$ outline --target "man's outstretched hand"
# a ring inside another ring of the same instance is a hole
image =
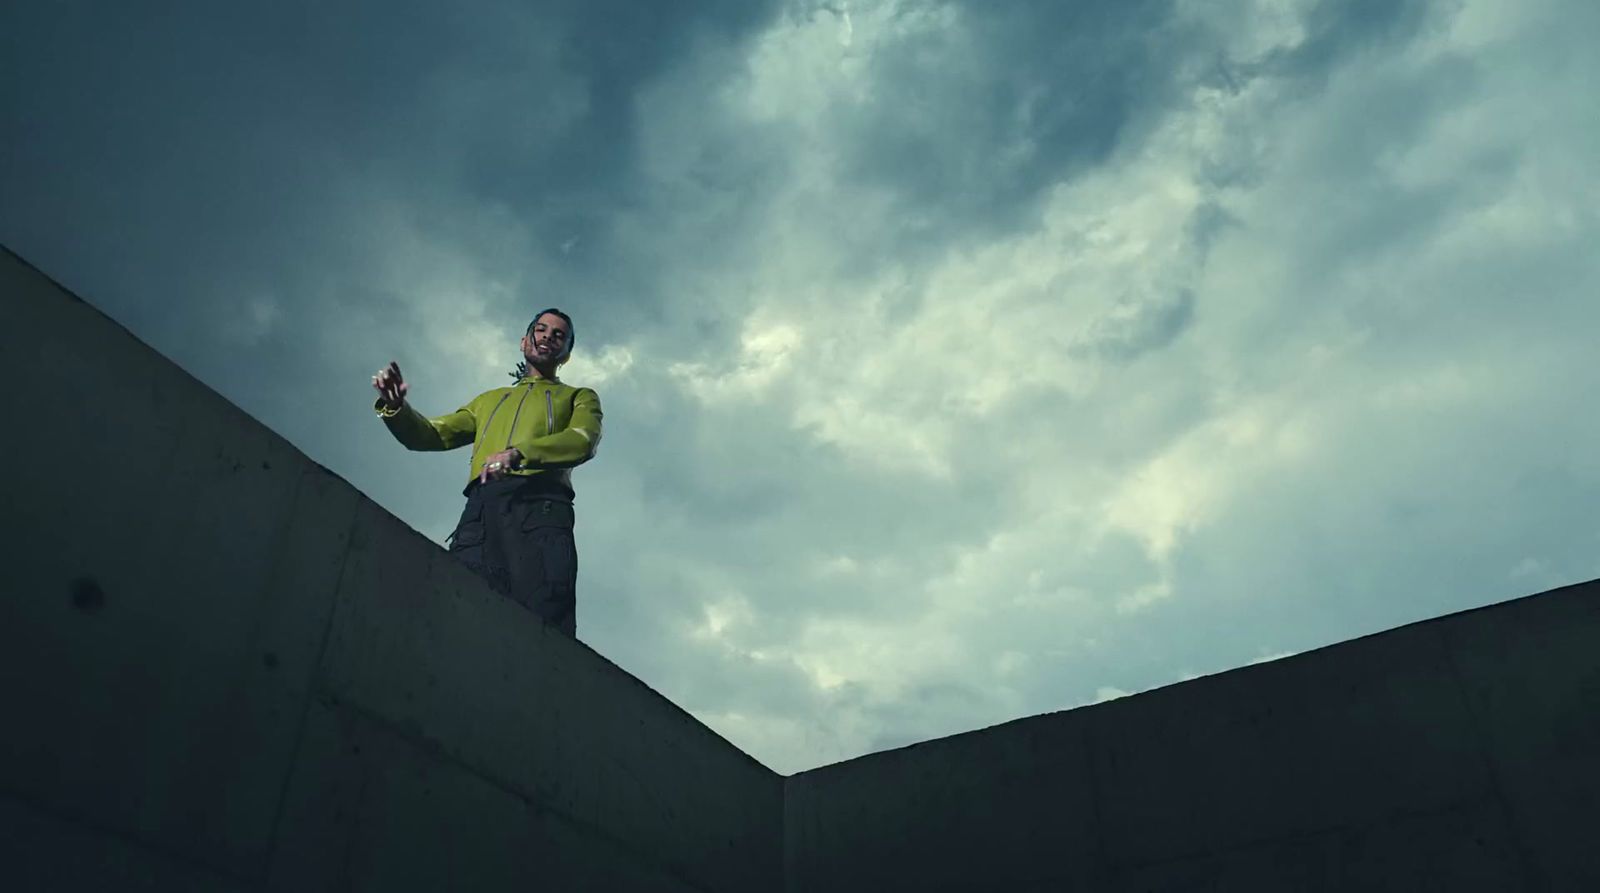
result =
[[[385,409],[396,410],[404,405],[407,386],[396,361],[391,363],[373,376],[373,387],[379,392],[379,400]]]

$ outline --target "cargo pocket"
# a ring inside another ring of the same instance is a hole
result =
[[[570,502],[542,497],[520,499],[514,504],[514,522],[519,529],[517,544],[510,557],[513,567],[511,597],[540,617],[545,623],[555,626],[568,635],[574,634],[576,558],[573,536],[574,510]]]
[[[553,528],[571,530],[574,525],[574,509],[572,504],[564,501],[540,498],[532,500],[521,507],[521,529],[526,532],[544,528]]]
[[[449,538],[449,551],[454,552],[481,547],[485,538],[485,530],[483,502],[481,499],[469,499],[456,528]]]
[[[525,584],[519,599],[546,623],[569,635],[575,635],[575,587],[577,571],[577,559],[572,529],[552,525],[525,531],[524,551],[528,558],[525,574]]]

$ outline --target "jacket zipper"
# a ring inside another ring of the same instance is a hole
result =
[[[490,414],[483,427],[484,432],[487,433],[494,417],[500,407],[505,401],[509,397],[509,393],[503,395]]]
[[[553,400],[552,392],[548,389],[545,394],[547,407],[547,435],[554,433],[554,423]]]
[[[506,443],[506,449],[510,448],[515,435],[515,428],[520,416],[520,411],[528,395],[531,391],[532,387],[531,384],[524,392],[516,409]]]
[[[483,427],[483,432],[487,434],[493,419],[501,406],[509,398],[509,393],[503,395],[492,410]],[[476,454],[476,445],[474,451]]]

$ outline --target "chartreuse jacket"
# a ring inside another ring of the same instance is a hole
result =
[[[570,469],[593,458],[602,435],[602,410],[598,396],[593,389],[573,387],[554,379],[523,377],[515,385],[487,391],[452,413],[429,419],[407,404],[392,410],[375,403],[375,409],[395,438],[412,451],[438,451],[454,449],[469,443],[474,444],[470,463],[469,484],[478,478],[489,456],[515,446],[523,458],[509,473],[527,476],[549,474],[558,475],[561,488],[570,492]]]

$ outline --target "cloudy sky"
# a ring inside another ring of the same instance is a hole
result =
[[[443,541],[460,509],[466,454],[407,454],[369,413],[371,372],[398,358],[422,411],[439,414],[504,381],[531,312],[554,303],[576,316],[579,352],[563,377],[602,394],[608,433],[599,458],[579,471],[580,637],[776,770],[791,772],[923,739],[1147,689],[1600,575],[1600,375],[1593,355],[1600,315],[1600,5],[1587,0],[897,0],[634,2],[137,3],[54,0],[0,11],[0,238],[428,536]]]

